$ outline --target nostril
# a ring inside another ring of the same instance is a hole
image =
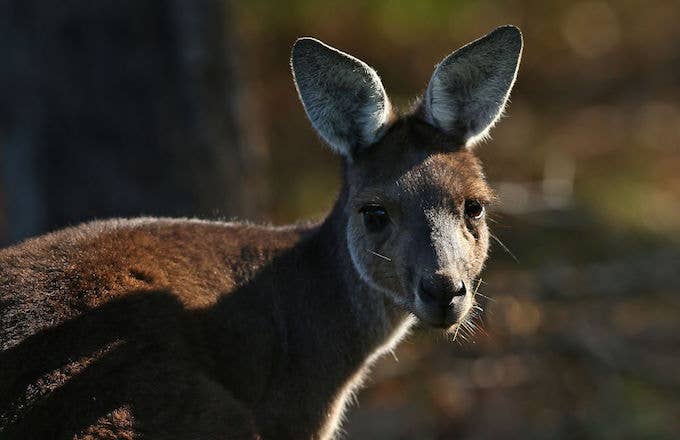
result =
[[[424,301],[438,303],[442,305],[447,305],[451,303],[455,297],[466,295],[466,287],[463,281],[454,281],[448,276],[438,274],[421,279],[419,288],[421,297]]]
[[[463,281],[453,282],[454,290],[454,297],[457,296],[462,296],[466,294],[466,287],[464,282]]]

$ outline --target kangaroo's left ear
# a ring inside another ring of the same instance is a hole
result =
[[[422,101],[421,112],[426,121],[469,146],[485,136],[501,115],[516,78],[522,50],[522,38],[520,30],[513,26],[504,26],[496,29],[487,35],[459,49],[448,56],[436,67]]]
[[[291,57],[291,65],[297,90],[306,112],[314,128],[333,150],[351,159],[353,153],[376,142],[384,132],[392,117],[391,105],[383,86],[376,72],[364,62],[312,38],[300,38],[294,44]]]

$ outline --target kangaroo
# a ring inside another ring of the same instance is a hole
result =
[[[464,324],[473,309],[474,284],[485,262],[489,243],[484,211],[494,198],[472,149],[500,117],[516,77],[523,40],[519,29],[506,25],[448,55],[437,66],[422,97],[412,109],[400,114],[392,107],[377,73],[362,61],[312,38],[300,38],[293,46],[291,60],[294,81],[306,113],[321,138],[343,158],[343,182],[335,205],[323,221],[282,227],[261,226],[245,223],[156,218],[97,221],[38,237],[0,251],[0,437],[10,439],[331,439],[337,434],[348,402],[375,360],[395,347],[417,321],[451,333]]]

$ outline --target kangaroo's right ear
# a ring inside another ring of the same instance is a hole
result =
[[[378,75],[372,68],[362,61],[312,38],[299,38],[292,48],[291,65],[297,90],[306,112],[312,124],[322,138],[337,152],[350,159],[353,153],[376,142],[384,132],[392,117],[391,105]]]

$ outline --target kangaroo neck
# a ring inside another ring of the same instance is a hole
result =
[[[380,355],[393,348],[412,324],[410,315],[395,306],[383,293],[369,287],[359,276],[353,265],[347,246],[345,205],[347,200],[347,190],[344,186],[335,205],[324,222],[312,229],[299,245],[300,252],[294,270],[296,283],[281,288],[286,350],[281,365],[272,383],[276,383],[274,396],[268,396],[267,401],[271,408],[296,407],[290,414],[301,415],[300,421],[273,417],[268,410],[263,415],[269,433],[288,433],[281,438],[328,438],[341,417],[349,397],[359,385],[367,369]],[[305,389],[304,397],[292,403],[287,397],[300,391]]]
[[[319,250],[319,261],[329,269],[327,273],[335,275],[327,280],[339,287],[337,294],[348,304],[352,307],[352,314],[364,331],[374,330],[380,333],[389,334],[397,327],[401,325],[408,314],[398,307],[383,293],[371,287],[362,279],[355,268],[350,255],[346,236],[347,220],[346,206],[349,190],[345,182],[330,213],[316,231],[315,240]],[[377,340],[376,343],[380,344],[382,340]]]

